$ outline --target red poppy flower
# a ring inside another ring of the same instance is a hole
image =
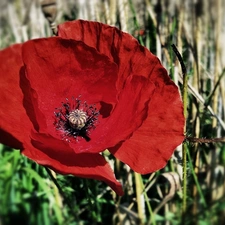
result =
[[[112,170],[100,152],[107,149],[116,157],[128,165],[135,171],[145,174],[163,168],[175,149],[184,140],[183,129],[184,121],[182,104],[177,87],[171,80],[157,58],[145,48],[139,45],[133,37],[113,27],[99,23],[78,20],[73,22],[66,22],[58,27],[58,37],[31,40],[23,44],[14,45],[0,52],[1,89],[0,99],[5,105],[1,107],[0,142],[20,150],[24,155],[42,165],[47,166],[62,174],[72,174],[76,176],[101,180],[105,181],[119,195],[123,194],[121,184],[116,180]]]

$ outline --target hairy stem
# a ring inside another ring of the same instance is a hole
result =
[[[183,77],[183,87],[182,92],[183,108],[184,106],[183,113],[186,121],[188,112],[187,110],[188,102],[188,81],[185,64],[184,63],[181,55],[174,44],[173,43],[172,47],[180,63],[182,69]],[[182,146],[182,152],[183,160],[182,158],[183,172],[183,180],[182,178],[183,194],[182,207],[183,221],[185,220],[185,216],[187,207],[187,144],[185,141]],[[185,122],[184,131],[184,135],[186,132],[186,124]]]

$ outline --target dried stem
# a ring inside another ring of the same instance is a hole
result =
[[[57,29],[55,21],[56,16],[57,12],[57,7],[56,0],[43,0],[41,3],[42,11],[45,17],[49,23],[49,25],[52,31],[53,35],[57,35]]]
[[[145,213],[143,207],[142,201],[143,189],[141,179],[142,179],[140,174],[139,174],[135,172],[134,174],[135,178],[136,192],[137,205],[138,211],[138,216],[140,221],[139,223],[140,225],[144,224],[145,217]]]

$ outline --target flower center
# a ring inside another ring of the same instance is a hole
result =
[[[87,121],[88,117],[86,113],[86,112],[83,111],[78,109],[74,109],[76,110],[70,112],[68,116],[68,119],[70,124],[72,128],[80,130],[84,127]]]
[[[95,105],[88,105],[86,102],[82,103],[80,99],[76,97],[76,99],[72,98],[71,102],[67,99],[66,98],[66,102],[62,102],[62,107],[58,108],[57,107],[55,113],[54,111],[55,117],[54,125],[56,128],[56,130],[60,131],[62,136],[65,141],[71,142],[74,138],[77,142],[79,137],[83,138],[87,141],[90,141],[90,131],[95,128],[95,124],[97,123],[99,112],[94,106]]]

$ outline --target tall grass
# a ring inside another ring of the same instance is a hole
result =
[[[223,43],[225,39],[225,1],[219,0],[202,1],[198,0],[185,1],[173,0],[169,1],[143,0],[70,0],[66,1],[57,0],[58,11],[56,23],[60,23],[66,20],[83,19],[100,21],[120,28],[136,37],[140,43],[148,48],[159,57],[173,79],[182,90],[183,83],[182,72],[179,61],[171,48],[172,44],[176,45],[183,58],[187,70],[188,82],[188,100],[186,134],[186,156],[187,174],[186,183],[182,182],[183,177],[182,148],[178,147],[168,165],[163,169],[152,174],[143,176],[134,173],[126,166],[112,158],[111,161],[118,177],[123,182],[125,189],[125,195],[121,197],[116,196],[106,185],[101,182],[56,174],[32,162],[16,151],[1,145],[0,150],[0,224],[4,225],[19,224],[40,225],[45,224],[49,225],[58,224],[71,225],[94,224],[166,224],[198,224],[202,225],[221,224],[225,222],[225,110],[225,47]],[[40,37],[51,36],[51,30],[42,13],[39,1],[17,0],[11,1],[3,0],[0,4],[0,49],[16,42],[23,42],[29,39]],[[185,187],[187,191],[187,199],[182,202]]]

